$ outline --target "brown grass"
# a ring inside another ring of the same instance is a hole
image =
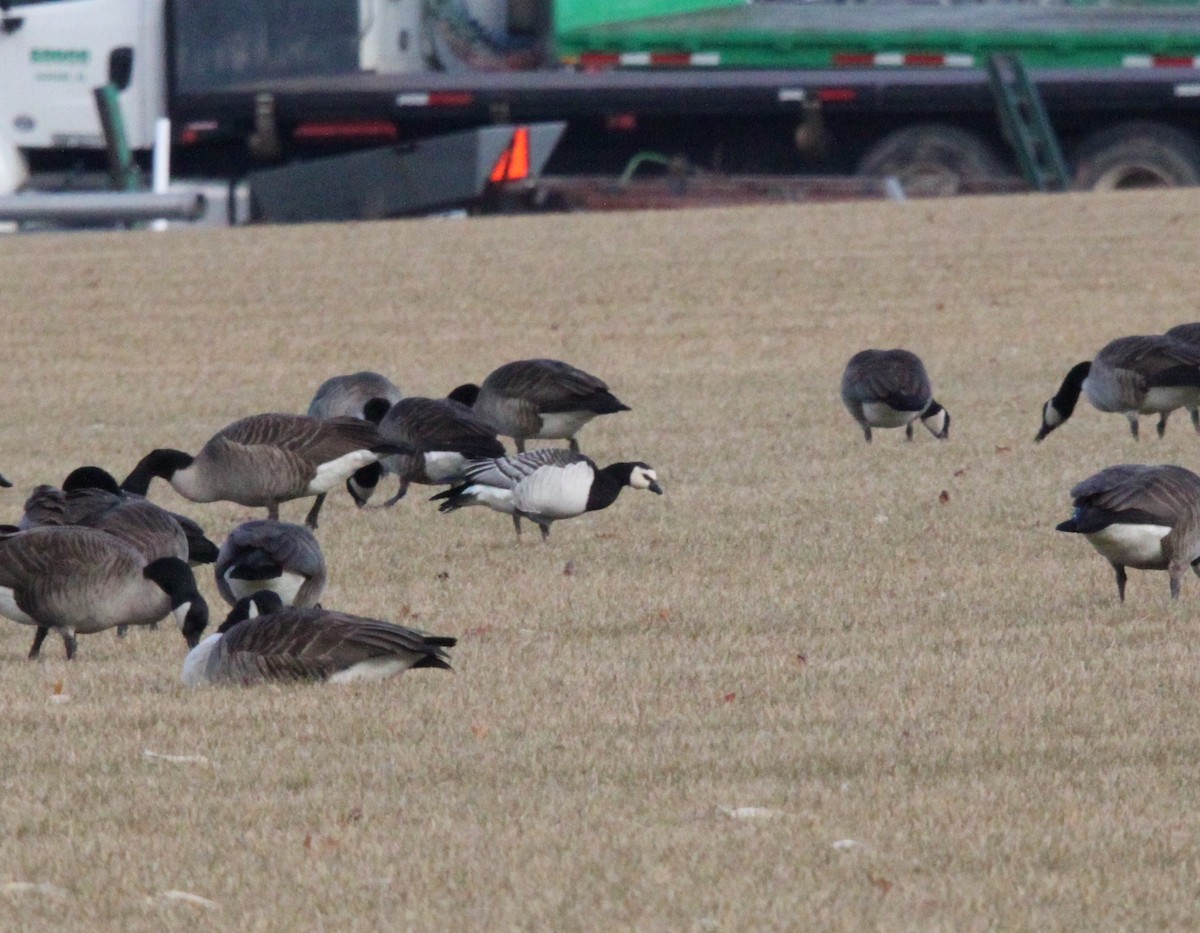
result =
[[[589,425],[582,446],[599,460],[644,459],[660,470],[665,497],[626,492],[611,510],[555,526],[550,547],[514,542],[508,519],[478,509],[440,516],[419,489],[393,510],[356,512],[347,496],[330,497],[320,534],[332,572],[326,605],[460,636],[453,675],[419,671],[376,686],[185,692],[178,679],[184,644],[172,629],[85,637],[72,665],[50,641],[43,664],[25,661],[30,629],[0,624],[0,926],[16,929],[912,929],[1195,928],[1200,853],[1197,580],[1171,605],[1165,575],[1132,572],[1127,605],[1119,605],[1109,567],[1082,541],[1052,532],[1069,510],[1069,485],[1108,463],[1139,461],[1197,465],[1198,440],[1179,414],[1164,440],[1131,441],[1123,419],[1082,406],[1074,420],[1034,447],[1040,407],[1069,367],[1113,337],[1196,319],[1195,243],[1200,242],[1200,192],[1177,192],[440,222],[187,233],[32,236],[0,240],[4,348],[0,470],[18,485],[0,495],[13,521],[29,488],[92,461],[121,474],[154,445],[195,449],[212,431],[252,411],[303,410],[324,377],[361,368],[380,369],[413,394],[439,394],[514,357],[559,356],[604,376],[634,411]],[[950,443],[880,431],[868,448],[836,395],[842,365],[861,347],[901,345],[921,353],[954,420]],[[226,504],[190,505],[157,483],[154,499],[196,517],[217,537],[255,512]],[[190,891],[215,908],[165,895]]]

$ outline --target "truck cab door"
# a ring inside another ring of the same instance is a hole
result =
[[[6,25],[0,31],[0,132],[24,149],[67,148],[103,148],[104,141],[92,90],[113,80],[121,89],[120,100],[130,146],[144,148],[153,140],[153,120],[163,105],[164,93],[161,89],[162,29],[162,0],[7,0]]]

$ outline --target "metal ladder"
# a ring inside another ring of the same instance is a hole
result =
[[[1070,175],[1055,134],[1036,87],[1030,80],[1018,56],[1014,53],[992,53],[987,60],[990,83],[996,102],[1004,135],[1016,153],[1022,173],[1031,186],[1038,191],[1067,191],[1070,186]]]

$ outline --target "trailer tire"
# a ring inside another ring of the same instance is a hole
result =
[[[1200,184],[1200,143],[1190,134],[1169,125],[1146,122],[1133,122],[1114,126],[1099,132],[1085,140],[1075,156],[1074,187],[1084,190],[1108,190],[1188,186]]]
[[[908,196],[930,196],[953,195],[969,189],[973,182],[994,181],[1007,175],[1003,165],[987,144],[975,134],[952,125],[931,123],[906,127],[886,136],[867,151],[857,168],[860,176],[893,177],[899,181]]]

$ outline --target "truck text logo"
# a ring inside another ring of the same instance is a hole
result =
[[[34,48],[30,54],[32,63],[36,64],[73,65],[83,65],[88,63],[90,55],[89,49],[44,49]]]

